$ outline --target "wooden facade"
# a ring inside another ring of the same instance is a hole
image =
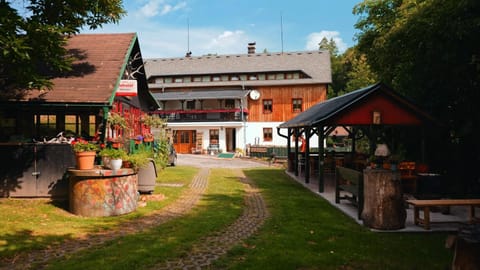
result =
[[[306,85],[284,86],[278,86],[258,87],[256,90],[260,92],[260,98],[257,100],[249,100],[248,104],[249,116],[248,120],[251,122],[282,122],[290,119],[319,102],[326,100],[327,90],[328,86],[325,84],[319,84],[317,85]],[[302,111],[294,111],[292,101],[294,99],[302,99]],[[263,103],[264,100],[272,100],[272,105],[273,109],[271,113],[265,113]]]
[[[167,120],[172,133],[172,137],[179,153],[210,153],[218,150],[231,152],[241,149],[248,151],[248,147],[255,145],[271,146],[284,145],[285,139],[273,132],[277,126],[301,113],[319,102],[326,100],[328,85],[331,81],[330,54],[326,51],[313,51],[270,53],[256,53],[250,49],[248,54],[204,56],[192,56],[164,59],[147,59],[145,65],[150,91],[161,105],[161,109],[154,112]],[[183,134],[183,131],[192,131],[191,152],[185,149],[180,139],[187,138],[173,134]]]

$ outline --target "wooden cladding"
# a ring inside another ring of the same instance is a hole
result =
[[[326,100],[327,85],[323,84],[316,85],[308,85],[264,87],[259,87],[255,88],[262,94],[258,100],[248,100],[248,104],[249,116],[248,121],[253,122],[283,122],[289,120],[302,111],[294,111],[292,102],[295,100],[301,100],[302,104],[302,110],[304,111],[319,102]],[[271,112],[266,113],[264,105],[265,101],[271,101]]]

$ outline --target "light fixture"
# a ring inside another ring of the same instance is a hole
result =
[[[381,124],[382,120],[381,116],[381,112],[379,111],[373,111],[372,118],[372,123],[377,125]]]

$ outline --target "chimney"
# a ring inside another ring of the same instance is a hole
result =
[[[255,49],[256,42],[250,42],[252,43],[248,43],[248,54],[255,54],[256,47]]]

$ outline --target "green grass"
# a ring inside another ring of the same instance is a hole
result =
[[[212,171],[207,192],[203,197],[197,207],[187,215],[181,218],[170,221],[158,227],[145,232],[126,236],[107,243],[99,249],[90,250],[73,255],[66,260],[53,262],[48,269],[149,269],[154,263],[163,262],[166,258],[178,257],[187,253],[195,242],[201,241],[200,238],[229,225],[242,213],[243,197],[244,193],[242,185],[232,170],[221,169]]]
[[[158,187],[154,193],[168,194],[166,200],[155,202],[149,202],[146,207],[140,208],[136,211],[127,215],[113,217],[87,218],[73,215],[68,210],[68,201],[53,201],[46,199],[0,199],[0,212],[3,216],[0,220],[0,258],[11,256],[19,252],[28,252],[28,250],[45,248],[49,245],[76,238],[100,231],[112,229],[125,221],[137,218],[159,209],[174,200],[185,190],[195,174],[198,172],[198,168],[188,167],[168,167],[159,173],[158,182],[165,182],[171,179],[176,182],[185,184],[182,188]]]
[[[402,233],[372,232],[358,224],[335,208],[330,205],[327,201],[315,195],[297,183],[291,180],[281,170],[248,170],[245,174],[257,183],[270,209],[271,217],[257,235],[247,241],[245,245],[233,249],[227,256],[217,263],[217,269],[373,269],[447,269],[453,254],[443,246],[447,235],[443,233]]]
[[[452,252],[444,248],[446,233],[402,233],[372,232],[355,222],[324,200],[290,179],[281,169],[252,169],[244,172],[260,188],[268,206],[270,217],[256,235],[246,240],[218,261],[210,269],[447,269],[452,259]],[[234,170],[219,169],[211,171],[208,188],[199,205],[185,216],[140,233],[126,236],[85,251],[69,255],[66,259],[53,262],[48,269],[148,269],[153,265],[168,258],[182,257],[206,236],[220,230],[233,222],[242,212],[244,190]],[[185,187],[157,187],[155,192],[166,194],[166,200],[149,204],[134,213],[125,216],[105,218],[81,218],[70,214],[63,209],[41,200],[0,200],[0,209],[3,217],[0,221],[0,257],[36,248],[44,248],[52,243],[75,238],[104,228],[113,229],[124,221],[152,212],[175,200],[188,185],[198,169],[187,167],[167,167],[159,176],[158,181],[166,183],[183,183]]]

